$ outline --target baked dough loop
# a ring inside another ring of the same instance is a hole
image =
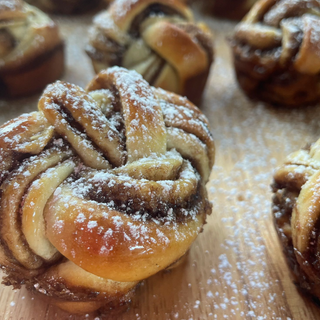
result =
[[[90,9],[102,2],[102,0],[25,0],[30,4],[36,6],[42,10],[48,12],[62,14],[72,14],[81,13],[85,12]]]
[[[71,312],[87,312],[101,308],[114,308],[129,300],[138,282],[170,266],[183,257],[200,232],[211,209],[205,188],[214,160],[214,145],[206,117],[188,100],[175,94],[151,87],[138,73],[117,67],[113,67],[98,74],[89,84],[85,91],[74,85],[59,81],[47,87],[39,102],[39,111],[23,115],[4,124],[0,129],[0,177],[1,187],[0,210],[1,224],[0,228],[1,246],[0,262],[7,274],[4,283],[18,287],[25,283],[30,288],[53,298],[53,303]]]
[[[261,0],[255,5],[244,19],[236,28],[232,42],[235,68],[239,84],[243,90],[249,97],[279,105],[298,106],[316,103],[320,96],[319,84],[320,62],[320,5],[319,1],[313,0]]]
[[[55,80],[62,74],[64,67],[64,46],[59,34],[58,27],[49,17],[39,10],[19,0],[8,0],[0,2],[0,96],[9,97],[16,97],[28,95],[41,91],[48,84]]]
[[[320,300],[320,273],[319,246],[320,240],[319,236],[320,208],[320,139],[310,147],[296,152],[288,156],[283,166],[276,171],[274,178],[274,185],[273,210],[275,225],[285,253],[289,265],[293,271],[295,280],[303,290]]]
[[[179,0],[130,0],[126,1],[118,0],[112,3],[108,10],[101,13],[94,18],[94,23],[90,30],[89,43],[86,50],[91,59],[96,72],[114,65],[121,66],[138,72],[152,85],[185,96],[194,103],[199,104],[208,77],[213,58],[213,43],[212,36],[209,30],[203,23],[195,24],[193,20],[193,15],[186,5]]]

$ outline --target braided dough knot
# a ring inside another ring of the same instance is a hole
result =
[[[141,0],[137,1],[131,0],[126,2],[120,1],[114,1],[109,10],[100,14],[95,18],[94,25],[91,29],[90,40],[87,52],[91,58],[96,72],[113,65],[120,65],[126,68],[135,70],[142,75],[150,84],[188,97],[191,101],[199,102],[203,90],[205,85],[213,58],[213,45],[209,29],[203,24],[196,25],[193,21],[192,13],[182,2],[169,0]]]
[[[208,180],[214,157],[214,146],[206,119],[199,110],[186,99],[152,87],[136,73],[115,67],[97,75],[85,91],[74,85],[58,81],[47,88],[39,102],[39,112],[24,115],[3,125],[0,131],[0,153],[3,157],[0,207],[1,225],[1,241],[6,256],[1,259],[12,282],[26,281],[31,285],[41,279],[41,289],[48,290],[57,298],[57,292],[47,288],[56,288],[48,279],[61,279],[69,284],[68,288],[78,300],[84,299],[74,286],[78,286],[76,277],[70,275],[71,270],[79,275],[85,273],[91,280],[83,286],[97,291],[96,281],[105,295],[90,304],[90,308],[100,307],[102,302],[128,293],[140,281],[169,266],[183,256],[199,233],[211,208],[206,195],[205,184]],[[21,270],[19,278],[10,270],[12,266]],[[118,295],[112,294],[116,286]]]
[[[319,96],[317,88],[317,78],[320,71],[320,52],[319,48],[320,30],[320,2],[316,0],[264,0],[256,3],[249,13],[237,27],[234,37],[233,44],[237,74],[241,86],[249,96],[255,96],[261,99],[276,103],[291,105],[298,105],[315,102]]]

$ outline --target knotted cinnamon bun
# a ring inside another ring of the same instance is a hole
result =
[[[66,14],[70,14],[84,12],[92,8],[102,2],[101,0],[26,0],[26,2],[30,3],[30,4],[38,7],[42,10],[48,12]]]
[[[23,283],[29,288],[51,297],[57,306],[72,312],[87,312],[102,308],[114,308],[129,300],[138,282],[170,266],[184,255],[200,232],[211,209],[205,187],[214,159],[214,146],[206,117],[189,101],[177,95],[152,87],[135,72],[115,67],[98,74],[89,84],[85,91],[74,85],[59,81],[47,87],[39,101],[39,111],[23,115],[4,124],[0,129],[0,180],[1,184],[0,209],[0,237],[1,243],[0,262],[7,275],[3,283],[19,288]]]
[[[260,0],[252,9],[245,19],[240,23],[236,29],[232,44],[236,74],[241,87],[248,96],[275,104],[294,106],[316,103],[320,96],[319,83],[320,61],[319,41],[320,33],[320,1],[312,0]]]
[[[320,201],[320,139],[312,146],[289,155],[283,166],[278,169],[275,174],[273,188],[274,192],[273,203],[273,210],[275,225],[290,267],[293,271],[295,279],[302,289],[320,299],[320,278],[319,241]]]
[[[0,2],[0,96],[7,96],[11,97],[22,96],[32,94],[43,89],[49,83],[57,79],[63,71],[64,64],[63,43],[60,37],[57,25],[47,16],[36,8],[24,3],[19,0],[8,0]]]
[[[195,24],[190,10],[180,0],[130,0],[126,1],[115,0],[108,10],[101,13],[95,17],[93,26],[90,30],[89,43],[86,50],[92,61],[94,69],[98,72],[107,67],[116,65],[135,70],[139,73],[152,85],[186,96],[195,103],[199,103],[202,93],[204,89],[213,59],[213,43],[211,33],[203,23]]]

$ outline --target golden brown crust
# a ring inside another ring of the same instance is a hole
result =
[[[5,1],[11,5],[9,11],[2,7],[3,11],[0,10],[0,88],[0,95],[7,97],[15,97],[29,95],[37,92],[41,90],[49,83],[55,80],[62,74],[64,66],[64,46],[59,34],[57,25],[48,17],[43,13],[37,9],[21,2],[10,0]]]
[[[235,69],[240,86],[249,97],[280,105],[297,106],[315,103],[319,100],[318,78],[320,69],[320,60],[318,35],[320,28],[319,16],[320,12],[320,5],[318,1],[310,0],[305,1],[279,0],[261,0],[255,5],[244,19],[237,27],[231,44],[233,49]]]
[[[7,0],[5,1],[1,1],[0,6],[0,19],[10,19],[18,17],[23,17],[24,13],[23,12],[23,2],[20,0]]]
[[[129,302],[138,282],[170,266],[184,255],[200,232],[211,209],[205,188],[214,159],[214,146],[207,119],[194,105],[184,98],[152,87],[135,72],[116,67],[99,73],[89,84],[86,91],[74,85],[59,81],[47,87],[39,103],[39,112],[24,115],[0,127],[1,184],[0,191],[0,263],[7,275],[3,283],[17,287],[23,284],[53,299],[53,303],[67,310],[75,312],[89,312],[103,307],[109,309]]]
[[[320,282],[319,263],[319,220],[320,212],[319,191],[319,182],[320,164],[319,151],[320,139],[308,149],[301,150],[290,155],[283,166],[276,171],[274,178],[274,182],[273,189],[274,193],[273,202],[273,211],[275,226],[289,265],[293,272],[294,279],[304,291],[320,299],[320,295],[319,286]]]
[[[208,28],[203,24],[195,24],[190,10],[179,0],[166,0],[158,1],[154,0],[124,1],[119,0],[114,2],[107,11],[103,12],[96,17],[90,32],[89,44],[87,48],[87,53],[91,57],[95,71],[98,72],[107,67],[117,65],[138,71],[152,85],[186,96],[194,102],[199,104],[213,60],[213,45],[212,36]]]

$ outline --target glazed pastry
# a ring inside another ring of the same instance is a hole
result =
[[[320,95],[319,84],[320,62],[319,44],[320,30],[320,5],[319,1],[311,0],[261,0],[255,5],[247,16],[237,27],[232,41],[235,69],[240,86],[249,97],[276,104],[290,106],[299,106],[318,102]]]
[[[309,147],[292,154],[286,159],[285,164],[276,171],[274,178],[274,182],[273,189],[274,193],[273,202],[273,212],[275,224],[281,243],[289,265],[292,269],[295,281],[306,292],[320,299],[319,239],[320,197],[319,191],[320,171],[320,138],[316,143]]]
[[[26,2],[30,3],[30,4],[38,7],[42,10],[48,12],[64,14],[69,14],[85,12],[90,9],[97,5],[102,1],[100,0],[26,0]]]
[[[6,273],[5,284],[20,288],[22,284],[51,298],[53,303],[70,312],[88,312],[101,308],[107,309],[114,308],[130,300],[135,287],[142,280],[170,266],[183,257],[200,232],[211,209],[205,188],[214,160],[214,146],[207,120],[197,107],[184,98],[160,89],[153,88],[135,72],[115,67],[98,74],[88,86],[86,91],[74,85],[58,81],[46,89],[39,102],[39,111],[23,115],[4,124],[0,129],[0,174],[1,187],[0,212],[1,266]]]
[[[213,47],[212,36],[204,24],[195,24],[190,10],[180,0],[130,0],[126,1],[118,0],[113,2],[109,9],[95,17],[93,26],[90,31],[89,45],[86,50],[92,61],[95,71],[98,72],[107,67],[116,65],[135,70],[141,75],[152,85],[186,96],[195,103],[199,103],[204,89],[213,59]]]
[[[0,2],[0,96],[11,97],[15,97],[29,95],[40,91],[49,83],[55,80],[62,74],[64,66],[64,54],[63,43],[60,37],[57,25],[47,16],[36,8],[24,3],[19,0],[8,0]]]

